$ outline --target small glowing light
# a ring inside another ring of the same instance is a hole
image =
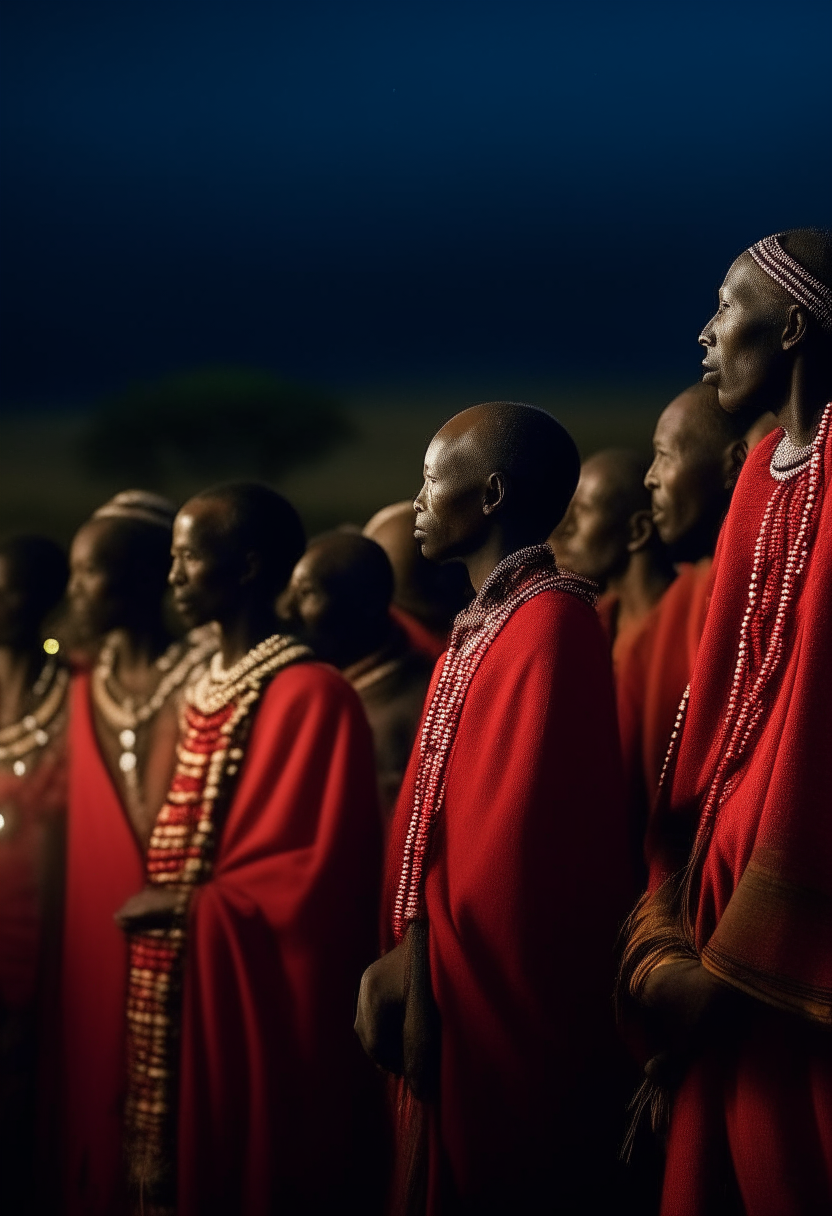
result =
[[[58,640],[54,638],[47,638],[43,643],[43,649],[50,656],[58,653],[60,649],[60,644]]]
[[[129,729],[124,729],[119,735],[119,741],[121,746],[124,751],[130,751],[135,747],[136,739],[135,733]]]
[[[16,760],[12,766],[14,775],[21,777],[26,773],[26,766],[25,762],[21,760]]]
[[[137,760],[134,753],[127,751],[128,752],[123,752],[119,759],[119,766],[122,772],[127,773],[132,772],[136,767]]]
[[[0,812],[0,832],[5,826],[5,817]]]

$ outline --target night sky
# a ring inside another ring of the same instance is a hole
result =
[[[477,374],[635,382],[698,373],[697,333],[713,310],[716,289],[731,259],[753,240],[784,227],[832,223],[832,108],[829,101],[830,7],[827,0],[681,3],[397,3],[297,0],[293,3],[77,3],[72,0],[6,0],[2,12],[2,397],[7,404],[76,401],[172,370],[210,364],[247,364],[331,385],[407,384]]]

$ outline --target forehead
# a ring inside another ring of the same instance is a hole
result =
[[[218,542],[225,538],[228,532],[228,512],[221,500],[207,499],[194,499],[185,503],[176,516],[174,523],[174,543],[197,542],[207,543]]]
[[[654,444],[666,447],[681,448],[697,446],[700,430],[697,424],[696,402],[691,398],[682,396],[667,406],[660,416],[654,432]]]
[[[435,435],[428,448],[425,458],[425,465],[433,471],[441,470],[445,471],[461,469],[471,464],[479,455],[479,449],[472,425],[466,425],[455,418],[448,423]]]
[[[101,519],[89,521],[83,525],[76,534],[71,545],[71,558],[77,561],[104,559],[110,555],[116,540],[116,529],[112,520]]]

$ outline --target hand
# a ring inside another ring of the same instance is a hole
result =
[[[650,1015],[653,1033],[662,1048],[645,1065],[645,1074],[657,1083],[672,1087],[679,1083],[690,1060],[701,1047],[714,1026],[729,1016],[738,993],[714,977],[696,958],[660,965],[651,972],[644,986],[642,1000]]]
[[[355,1029],[365,1051],[380,1068],[400,1076],[404,1070],[403,1047],[403,1033],[407,964],[407,938],[374,963],[364,972],[359,993]]]
[[[128,899],[113,917],[124,932],[137,932],[145,929],[169,927],[175,918],[183,913],[187,905],[183,903],[183,892],[181,888],[176,888],[148,885],[142,891]]]
[[[402,942],[365,971],[361,984],[355,1028],[366,1052],[382,1069],[404,1077],[414,1096],[421,1100],[428,1098],[437,1085],[440,1041],[439,1015],[431,989],[428,950],[428,926],[426,921],[415,921],[410,924]]]

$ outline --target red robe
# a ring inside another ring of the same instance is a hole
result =
[[[694,944],[707,969],[749,995],[736,1021],[691,1067],[675,1100],[669,1138],[663,1216],[708,1216],[716,1212],[743,1212],[751,1216],[811,1216],[832,1210],[832,784],[829,738],[832,694],[832,444],[827,440],[815,531],[786,624],[784,653],[751,748],[713,823],[693,889]],[[779,429],[755,448],[741,474],[717,553],[712,601],[692,680],[690,701],[669,794],[657,810],[652,890],[679,866],[678,843],[688,823],[694,829],[722,752],[720,730],[737,655],[740,623],[746,610],[755,545],[766,505],[775,487],[768,464],[782,433]]]
[[[357,694],[335,670],[317,663],[299,663],[277,674],[262,698],[247,747],[240,780],[222,833],[212,877],[192,896],[182,1017],[179,1140],[179,1216],[258,1216],[281,1212],[372,1212],[373,1196],[358,1192],[367,1182],[368,1136],[378,1130],[372,1122],[376,1077],[352,1029],[358,987],[363,970],[375,955],[381,840],[372,740]],[[377,1182],[383,1186],[383,1159],[375,1162]]]
[[[711,558],[705,558],[695,564],[683,564],[677,577],[622,649],[616,665],[616,690],[627,800],[627,816],[637,857],[643,848],[649,815],[655,799],[670,740],[683,694],[690,680],[705,621],[711,584]],[[648,856],[651,850],[649,840],[646,845]]]
[[[424,890],[432,984],[441,1019],[440,1100],[429,1107],[429,1212],[534,1213],[590,1194],[600,1172],[591,1173],[603,1119],[604,1091],[592,1069],[602,1056],[618,915],[626,898],[626,854],[622,833],[620,765],[608,645],[594,610],[568,593],[545,590],[517,609],[489,648],[468,690],[448,765],[445,799],[435,830]],[[390,841],[386,886],[389,905],[397,887],[418,764],[417,746],[403,784]],[[429,702],[440,675],[437,667],[428,697]]]
[[[268,687],[256,714],[239,781],[223,828],[211,880],[198,889],[191,901],[182,1018],[178,1160],[179,1190],[178,1216],[259,1216],[278,1211],[350,1212],[349,1200],[366,1180],[375,1080],[352,1031],[355,997],[363,969],[374,955],[381,830],[370,732],[355,692],[332,668],[305,662],[280,672]],[[69,876],[64,989],[68,1211],[86,1216],[114,1216],[123,1210],[122,1107],[125,1084],[126,944],[111,915],[145,884],[142,858],[102,761],[92,732],[87,677],[80,677],[72,693]],[[364,1194],[354,1211],[373,1211],[374,1196]]]
[[[125,1014],[124,1009],[127,975],[127,951],[124,937],[113,918],[116,911],[145,884],[141,851],[99,750],[92,719],[89,676],[81,673],[72,680],[70,696],[67,869],[61,1006],[63,1051],[63,1124],[64,1189],[67,1216],[116,1216],[122,1209],[122,1139],[121,1110],[124,1093]]]

